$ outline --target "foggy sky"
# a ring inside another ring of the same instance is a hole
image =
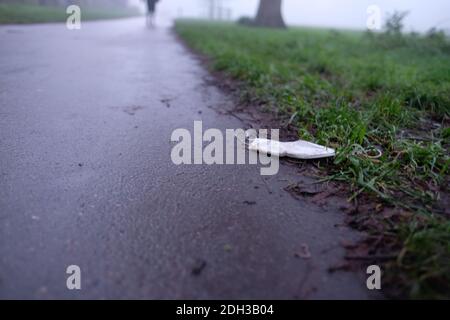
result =
[[[289,25],[319,26],[362,29],[366,28],[367,15],[366,10],[369,5],[378,5],[383,12],[383,16],[395,10],[409,11],[410,13],[406,20],[406,30],[425,31],[435,26],[445,29],[450,30],[450,0],[308,0],[283,0],[283,14],[286,21]],[[161,0],[158,6],[159,20],[169,21],[180,16],[189,17],[206,18],[208,13],[207,6],[207,0]],[[257,9],[258,0],[222,0],[225,7],[231,8],[233,18],[237,18],[243,15],[254,16]],[[139,0],[129,0],[134,3],[144,3]]]

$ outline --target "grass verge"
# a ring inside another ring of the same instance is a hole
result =
[[[65,22],[68,16],[65,7],[42,6],[34,5],[12,4],[0,4],[0,24],[25,24],[34,23],[57,22]],[[137,10],[129,9],[124,10],[114,9],[103,10],[97,9],[82,9],[82,20],[96,20],[122,18],[140,15]]]
[[[323,179],[342,183],[348,186],[350,202],[354,204],[349,221],[351,225],[367,233],[365,257],[370,261],[383,263],[388,289],[385,294],[397,297],[450,298],[450,226],[449,199],[450,89],[450,44],[445,37],[409,35],[403,36],[301,28],[284,31],[250,28],[235,25],[194,21],[177,21],[175,30],[188,45],[211,60],[211,67],[238,83],[241,102],[261,105],[286,117],[298,128],[298,137],[336,148],[337,156],[332,163],[321,164]],[[389,259],[379,259],[375,257],[394,257]]]

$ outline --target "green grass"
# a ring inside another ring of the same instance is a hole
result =
[[[34,23],[57,22],[65,22],[67,19],[66,8],[64,7],[41,6],[35,5],[9,4],[0,4],[0,24],[23,24]],[[87,20],[111,19],[135,16],[139,14],[137,11],[130,9],[123,10],[115,9],[102,10],[98,9],[88,9],[84,10],[82,9],[82,16],[81,14],[82,21]]]
[[[444,194],[448,194],[450,92],[450,43],[443,37],[408,35],[404,36],[318,29],[293,28],[286,31],[250,28],[235,25],[192,21],[178,21],[175,28],[178,34],[195,50],[211,58],[211,66],[239,83],[241,99],[244,103],[257,103],[277,111],[285,118],[293,117],[300,137],[338,149],[334,163],[322,164],[325,179],[343,182],[350,187],[352,201],[363,201],[367,199],[404,213],[409,218],[386,221],[376,216],[383,227],[382,231],[375,228],[365,230],[375,236],[394,235],[392,249],[400,258],[387,264],[392,282],[400,287],[398,295],[408,295],[412,297],[450,297],[450,254],[449,223],[443,212],[440,200]],[[381,158],[374,158],[378,151],[382,152]],[[374,218],[378,212],[371,212]]]

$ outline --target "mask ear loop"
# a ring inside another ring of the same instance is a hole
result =
[[[257,135],[251,135],[250,133],[246,132],[245,133],[246,136],[244,140],[235,133],[234,135],[236,138],[238,140],[244,145],[248,148],[253,142],[253,141],[257,139]]]

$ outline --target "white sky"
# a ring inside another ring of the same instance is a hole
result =
[[[383,16],[395,10],[409,11],[410,13],[406,20],[407,30],[425,31],[434,26],[445,29],[450,30],[450,0],[308,0],[283,0],[283,14],[287,23],[291,25],[322,26],[331,27],[365,29],[367,17],[366,9],[370,5],[378,5],[383,12]],[[160,0],[158,7],[159,20],[169,21],[180,16],[187,17],[207,17],[207,0]],[[231,9],[233,18],[237,18],[243,15],[254,16],[257,10],[258,0],[222,0],[223,6]],[[129,0],[134,3],[144,3],[139,0]]]

